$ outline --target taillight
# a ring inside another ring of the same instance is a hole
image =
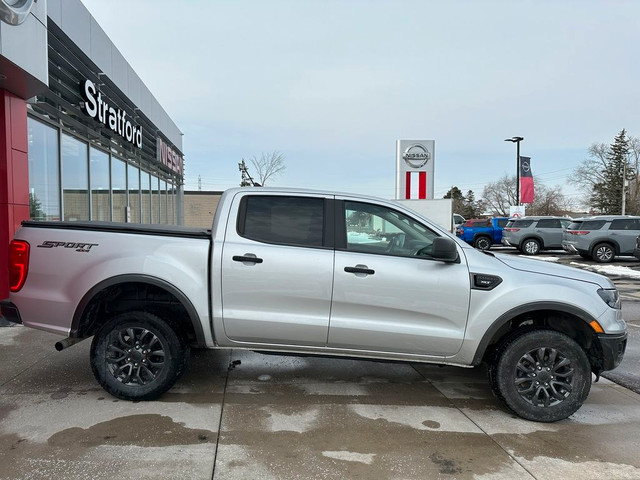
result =
[[[590,233],[590,231],[581,231],[571,230],[567,230],[568,235],[569,234],[578,235],[585,235]]]
[[[26,241],[12,240],[9,246],[9,286],[11,292],[18,292],[23,286],[27,278],[29,262],[29,254],[30,246]]]
[[[520,230],[519,228],[513,228],[509,227],[511,228],[504,228],[505,231],[512,232],[516,232]]]
[[[459,226],[459,230],[458,230],[460,235],[464,234],[464,228],[460,227]]]

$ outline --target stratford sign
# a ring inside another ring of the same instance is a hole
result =
[[[81,92],[84,102],[81,109],[90,117],[100,122],[114,132],[134,145],[138,148],[142,148],[142,127],[134,124],[127,118],[127,113],[123,110],[113,107],[103,100],[101,93],[97,91],[95,84],[88,79],[81,83]]]

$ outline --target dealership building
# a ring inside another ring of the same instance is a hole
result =
[[[181,132],[89,12],[79,0],[0,0],[0,298],[8,297],[7,259],[9,242],[23,220],[60,221],[94,221],[183,224],[183,156]]]

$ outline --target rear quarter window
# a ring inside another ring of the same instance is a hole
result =
[[[582,225],[578,228],[581,230],[600,230],[607,222],[604,220],[587,220],[582,222]]]
[[[502,220],[497,220],[497,223],[498,227],[503,228],[507,225],[508,221],[509,220],[504,219]]]

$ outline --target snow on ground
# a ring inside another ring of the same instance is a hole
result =
[[[597,272],[602,274],[635,279],[640,279],[640,271],[634,270],[628,267],[613,265],[590,265],[582,263],[576,262],[571,262],[570,265],[576,267],[586,269]]]

